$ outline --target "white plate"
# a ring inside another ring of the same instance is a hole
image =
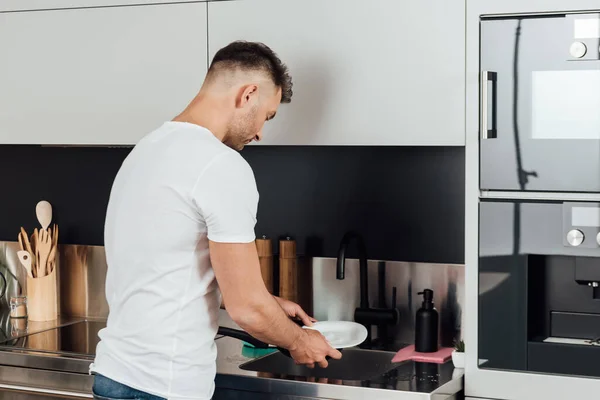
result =
[[[367,329],[362,325],[354,322],[344,321],[324,321],[314,323],[312,327],[305,326],[304,328],[316,330],[323,334],[331,346],[337,349],[347,348],[356,346],[364,342],[367,337]]]

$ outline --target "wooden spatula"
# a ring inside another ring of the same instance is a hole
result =
[[[46,266],[46,275],[49,275],[52,271],[54,267],[56,254],[56,249],[57,248],[52,245],[48,258]]]
[[[59,229],[57,224],[54,224],[53,242],[53,244],[56,248],[57,247],[59,234]]]
[[[35,276],[35,268],[36,267],[34,254],[35,254],[31,245],[29,237],[27,233],[23,227],[21,227],[21,241],[23,242],[24,246],[24,250],[26,250],[30,255],[31,259],[32,271]]]
[[[21,263],[24,267],[26,270],[29,277],[33,278],[32,265],[32,258],[29,252],[24,250],[22,250],[17,252],[18,257]]]
[[[36,246],[36,250],[38,257],[38,266],[37,271],[39,277],[44,277],[47,273],[47,266],[48,258],[50,254],[52,246],[51,238],[48,230],[42,229],[44,230],[40,230],[37,236]]]
[[[25,245],[21,234],[19,231],[18,237],[18,241],[20,248],[20,250],[25,250]]]
[[[48,262],[48,274],[49,274],[54,270],[56,262],[56,257],[58,250],[57,248],[58,244],[58,239],[59,233],[57,224],[54,224],[51,230],[52,232],[51,238],[52,240],[52,246],[49,257]]]
[[[33,231],[30,242],[31,243],[33,260],[34,270],[34,274],[37,277],[41,276],[40,275],[39,253],[39,251],[38,253],[37,248],[39,237],[38,229],[36,227]]]

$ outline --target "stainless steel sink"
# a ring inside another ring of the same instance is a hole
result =
[[[354,381],[359,381],[376,379],[397,368],[401,364],[394,364],[391,361],[395,354],[394,352],[379,351],[350,348],[343,351],[341,360],[329,360],[329,366],[326,368],[321,368],[317,366],[313,369],[302,366],[296,365],[292,359],[279,352],[248,362],[240,366],[241,369],[246,370],[280,375],[321,378]]]

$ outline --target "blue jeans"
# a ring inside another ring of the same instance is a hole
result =
[[[99,374],[95,374],[93,388],[93,394],[95,399],[100,400],[166,400],[166,399],[143,392],[129,387],[112,380]]]

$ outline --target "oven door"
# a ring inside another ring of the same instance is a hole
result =
[[[597,13],[482,18],[480,25],[480,66],[481,70],[480,95],[480,186],[483,190],[577,192],[600,192],[600,9]]]
[[[600,378],[600,301],[600,203],[586,202],[540,202],[525,200],[506,201],[481,201],[480,206],[478,333],[478,368],[485,370],[519,371],[524,373],[551,374]]]

